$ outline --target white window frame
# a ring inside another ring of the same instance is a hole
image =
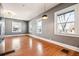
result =
[[[12,31],[13,33],[17,33],[22,32],[22,26],[21,22],[12,21]],[[18,25],[19,25],[20,30],[18,31],[13,31],[13,29],[14,23]]]
[[[40,22],[41,21],[42,23],[42,19],[41,18],[37,20],[36,23],[36,33],[38,34],[42,34],[42,25],[41,28],[41,32],[39,32],[38,28],[38,24],[37,26],[38,22]]]
[[[73,5],[64,9],[60,10],[56,12],[55,11],[54,18],[55,18],[54,21],[54,33],[55,35],[59,35],[70,36],[79,37],[79,19],[78,21],[79,17],[79,4],[74,4],[76,5]],[[75,33],[74,34],[64,33],[58,33],[57,30],[57,17],[60,13],[61,14],[71,11],[74,10],[75,16],[75,23],[74,21]]]

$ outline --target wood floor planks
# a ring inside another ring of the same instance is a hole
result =
[[[6,56],[79,56],[79,52],[75,52],[76,51],[70,50],[70,49],[66,49],[67,48],[62,47],[55,44],[50,43],[36,38],[34,38],[26,35],[27,36],[5,37],[5,52],[8,52],[8,51],[15,50],[15,52],[6,55]],[[64,50],[63,49],[64,49]],[[63,51],[62,51],[63,50]]]

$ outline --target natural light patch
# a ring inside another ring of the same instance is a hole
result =
[[[17,50],[21,48],[20,38],[16,38],[12,39],[12,49]]]
[[[29,47],[32,48],[32,38],[29,38]]]
[[[42,55],[43,53],[43,47],[41,43],[37,43],[37,51],[38,55]]]

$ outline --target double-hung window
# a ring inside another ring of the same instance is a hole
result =
[[[70,11],[59,15],[57,15],[58,20],[57,18],[57,31],[60,33],[75,33],[75,29],[74,26],[75,20],[74,15],[75,17],[74,10]]]
[[[17,32],[21,32],[22,30],[21,26],[22,26],[21,22],[18,22],[12,21],[12,32],[15,32],[13,33]]]
[[[37,34],[41,34],[42,32],[42,20],[40,19],[38,20],[37,21],[37,25],[36,23],[37,30]]]
[[[55,25],[54,27],[55,29],[55,34],[62,35],[60,34],[65,35],[69,35],[76,34],[74,35],[79,34],[78,29],[79,31],[79,27],[78,24],[79,26],[78,21],[79,17],[78,16],[79,12],[78,14],[79,10],[79,7],[78,9],[79,4],[74,4],[76,5],[71,6],[59,11],[55,12],[55,20],[54,18],[55,22],[54,21]]]
[[[29,33],[32,33],[32,26],[33,26],[31,22],[29,22]]]

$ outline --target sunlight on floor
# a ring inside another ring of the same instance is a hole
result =
[[[32,48],[32,38],[29,38],[29,47]]]
[[[21,42],[20,44],[21,39],[19,38],[14,38],[12,42],[12,49],[17,50],[21,48]]]
[[[0,53],[6,52],[5,51],[5,39],[0,45]]]
[[[37,43],[37,51],[38,55],[42,55],[43,53],[43,47],[41,43]]]

